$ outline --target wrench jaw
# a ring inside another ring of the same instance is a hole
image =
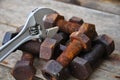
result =
[[[41,34],[41,36],[43,39],[46,38],[47,34],[47,31],[44,26],[44,20],[47,14],[48,15],[53,13],[57,13],[57,12],[51,9],[47,8],[40,8],[36,9],[33,13],[34,13],[34,17],[37,24],[40,25],[41,29],[42,36]]]

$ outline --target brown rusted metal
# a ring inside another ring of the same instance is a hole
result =
[[[36,72],[36,70],[34,66],[33,67],[34,58],[32,54],[25,52],[24,51],[20,61],[17,61],[17,62],[14,68],[13,69],[12,74],[16,80],[32,80]]]
[[[69,39],[69,35],[63,32],[59,32],[52,37],[52,38],[57,40],[57,43],[60,44],[66,44],[66,43]]]
[[[78,31],[74,32],[71,34],[70,38],[71,38],[71,40],[69,44],[66,48],[63,48],[64,51],[61,53],[61,55],[56,59],[56,61],[54,61],[52,60],[52,61],[50,60],[50,63],[48,63],[44,66],[48,68],[44,68],[42,69],[43,75],[45,75],[46,78],[46,73],[47,73],[47,75],[51,76],[49,77],[50,78],[50,77],[54,77],[55,79],[58,79],[56,78],[57,75],[60,74],[61,71],[62,71],[63,68],[67,67],[74,58],[83,50],[84,51],[85,50],[85,51],[89,51],[91,49],[91,42],[90,39],[92,40],[91,38],[96,37],[95,35],[93,35],[92,36],[90,34],[88,34],[88,37],[85,34],[87,34],[87,32],[89,33],[89,31],[91,32],[91,31],[93,31],[91,34],[93,34],[95,30],[91,30],[96,28],[90,28],[95,26],[89,26],[88,24],[87,27],[86,27],[86,25],[82,25],[83,27],[85,27],[85,28],[81,28]],[[58,71],[50,70],[50,67],[48,67],[49,66],[52,65],[52,64],[57,63],[58,65],[54,66],[54,69]],[[59,68],[61,65],[63,68]],[[86,30],[85,28],[87,28]],[[57,74],[56,72],[58,72]],[[54,74],[55,72],[56,74]],[[87,24],[87,23],[84,23]],[[86,33],[84,34],[84,33]],[[90,38],[90,39],[89,39]],[[65,50],[64,49],[65,49]],[[59,69],[58,69],[59,68]],[[48,77],[47,78],[48,78]]]
[[[88,61],[82,58],[78,57],[77,57],[75,58],[74,58],[72,62],[70,64],[68,68],[68,69],[71,74],[71,75],[80,80],[86,80],[92,72],[93,71]]]
[[[37,41],[29,41],[21,45],[18,49],[23,51],[30,52],[28,53],[32,54],[36,56],[39,56],[40,50],[40,48],[41,42]]]
[[[73,40],[69,45],[68,47],[67,45],[67,47],[63,53],[57,58],[57,61],[63,65],[64,67],[70,63],[71,60],[72,62],[72,60],[77,54],[78,53],[80,52],[78,51],[82,49],[81,43],[77,40]]]
[[[97,68],[103,60],[103,57],[108,57],[114,50],[114,42],[111,38],[106,35],[101,35],[100,37],[99,35],[94,43],[94,45],[91,51],[85,54],[85,55],[78,58],[78,57],[73,60],[69,67],[69,69],[72,75],[77,78],[81,80],[86,80],[91,73],[93,69],[94,71],[96,67]],[[88,64],[87,65],[85,64],[84,63],[84,62]]]
[[[74,57],[78,55],[81,51],[82,50],[89,51],[91,48],[90,38],[92,41],[97,35],[96,30],[95,32],[95,27],[94,26],[90,24],[84,23],[77,32],[73,32],[70,37],[71,37],[71,42],[70,43],[60,56],[57,58],[57,61],[63,65],[64,67],[68,65],[72,60]],[[84,35],[85,34],[87,35]],[[93,35],[94,34],[96,35]]]
[[[83,23],[79,24],[70,22],[64,20],[64,17],[56,13],[48,15],[47,16],[44,22],[45,23],[45,27],[58,26],[60,30],[69,34],[70,34],[75,31],[79,30],[79,29],[82,24]]]
[[[40,49],[40,56],[38,56],[42,59],[48,60],[51,59],[54,53],[55,48],[57,44],[57,41],[55,39],[47,38],[42,42]]]

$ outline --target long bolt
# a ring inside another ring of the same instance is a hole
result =
[[[80,26],[83,24],[83,20],[81,18],[81,23],[78,24],[78,23],[71,22],[64,20],[64,17],[56,13],[52,13],[54,14],[50,14],[46,17],[45,21],[45,25],[46,27],[53,26],[57,26],[61,29],[60,30],[69,34],[70,34],[75,31],[79,30]]]
[[[87,51],[91,48],[91,44],[90,39],[97,36],[93,35],[88,35],[88,37],[85,35],[84,36],[84,32],[86,34],[90,32],[89,31],[91,32],[91,29],[95,29],[90,27],[94,27],[92,26],[88,26],[91,28],[86,27],[86,26],[85,22],[84,25],[79,29],[80,30],[71,34],[71,40],[72,40],[65,50],[63,52],[57,59],[57,61],[61,64],[62,64],[63,67],[65,67],[71,62],[73,58],[77,56],[82,50],[87,50]],[[84,30],[83,27],[87,28],[89,29]],[[90,34],[94,34],[94,32],[93,32]]]

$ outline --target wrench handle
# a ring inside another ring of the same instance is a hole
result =
[[[5,44],[1,47],[0,48],[0,62],[4,60],[7,56],[11,54],[11,52],[12,52],[16,49],[22,44],[25,42],[30,40],[31,38],[30,33],[29,35],[29,30],[26,31],[22,34],[18,36],[19,35],[16,36]]]

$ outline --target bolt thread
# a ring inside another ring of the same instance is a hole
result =
[[[57,61],[61,64],[62,64],[63,67],[66,67],[72,60],[75,56],[79,54],[79,53],[82,49],[82,47],[80,41],[74,39],[67,47],[63,52],[57,59]]]
[[[81,25],[74,23],[66,21],[61,19],[62,20],[57,20],[59,21],[55,24],[58,26],[59,26],[60,30],[69,34],[71,34],[73,32],[78,31]]]

